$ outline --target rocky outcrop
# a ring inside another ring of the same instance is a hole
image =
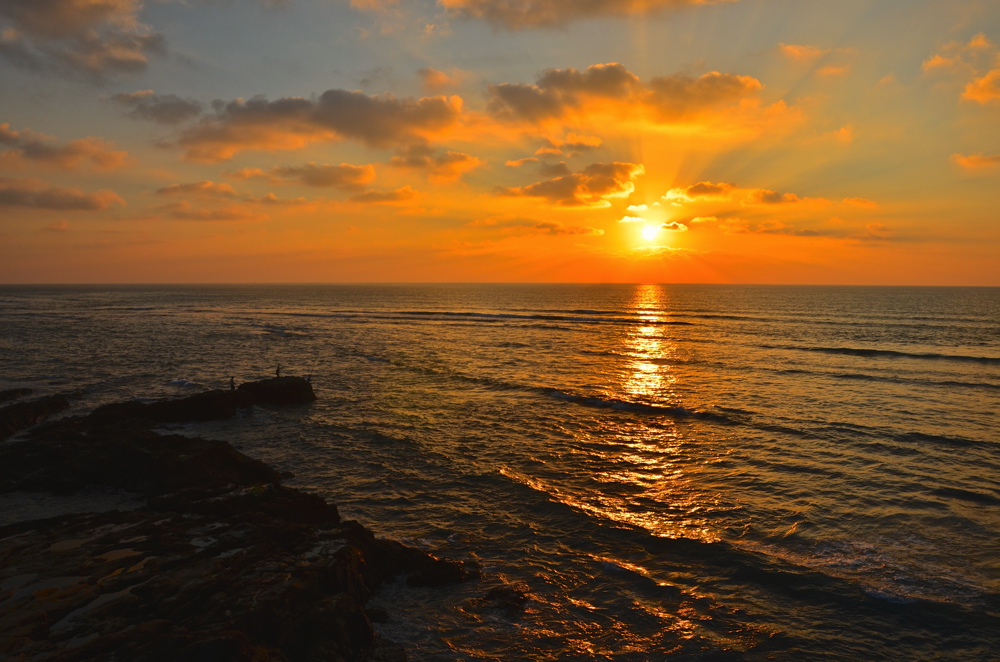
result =
[[[241,384],[236,390],[213,390],[178,399],[146,403],[134,401],[105,405],[95,410],[90,417],[106,422],[116,422],[124,420],[138,420],[171,423],[228,419],[233,417],[238,410],[257,405],[288,405],[308,403],[317,400],[311,384],[301,377],[281,377]]]
[[[238,387],[238,391],[249,393],[256,403],[265,404],[287,405],[307,402],[317,400],[310,382],[299,377],[277,377],[271,379],[253,382],[243,383]]]
[[[166,403],[125,403],[101,408],[88,416],[69,418],[37,428],[24,442],[0,446],[0,495],[14,491],[68,494],[93,485],[143,495],[145,506],[127,511],[70,514],[0,527],[0,659],[89,660],[98,659],[159,660],[385,661],[406,659],[404,650],[377,637],[363,606],[378,584],[401,574],[413,585],[430,586],[469,579],[476,571],[376,536],[356,522],[342,521],[336,507],[317,496],[283,486],[276,471],[220,441],[156,434],[151,428],[162,421],[222,417],[234,407],[274,400],[270,386],[204,394]],[[278,392],[304,397],[300,384],[281,377]]]
[[[64,395],[53,395],[33,400],[15,403],[0,409],[0,441],[25,428],[32,426],[53,414],[67,409],[70,405],[69,401]]]
[[[0,402],[6,402],[24,397],[33,393],[33,390],[29,388],[16,388],[14,389],[9,389],[0,391]]]

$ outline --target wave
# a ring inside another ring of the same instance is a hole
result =
[[[456,319],[489,322],[502,322],[508,320],[520,320],[585,323],[594,324],[617,324],[651,326],[691,326],[695,324],[688,321],[658,319],[652,320],[639,317],[622,317],[620,313],[598,311],[563,314],[545,314],[487,313],[467,311],[441,311],[425,310],[391,311],[382,312],[349,310],[351,311],[320,312],[259,311],[255,314],[280,316],[326,318],[338,318],[372,320],[392,320],[425,319],[439,321]]]
[[[957,488],[943,487],[942,488],[934,489],[931,493],[937,496],[965,501],[975,503],[982,505],[1000,505],[1000,498],[990,494]]]
[[[1000,365],[1000,357],[991,357],[934,353],[918,353],[878,349],[843,347],[816,347],[773,345],[760,345],[760,348],[802,351],[840,355],[858,356],[868,358],[896,358],[979,363],[989,365]]]
[[[723,415],[709,412],[691,410],[681,405],[657,405],[627,401],[617,399],[575,395],[555,389],[538,389],[547,396],[589,407],[611,409],[636,413],[660,415],[665,415],[677,418],[692,418],[731,423],[735,421]]]
[[[178,378],[168,382],[168,385],[183,388],[205,388],[202,384],[195,382],[182,378]]]
[[[969,382],[953,380],[935,380],[855,373],[834,373],[801,369],[779,369],[773,371],[779,374],[794,375],[804,375],[824,377],[838,379],[903,384],[933,387],[951,387],[977,389],[987,389],[1000,390],[1000,385],[986,382]]]

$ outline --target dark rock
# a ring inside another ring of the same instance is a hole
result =
[[[137,427],[96,428],[87,426],[88,421],[84,419],[52,426],[38,431],[29,442],[0,448],[0,492],[19,490],[70,493],[89,485],[105,486],[143,494],[149,497],[185,489],[216,489],[231,485],[247,486],[280,481],[277,472],[261,462],[247,457],[225,442],[171,435],[161,435]]]
[[[39,422],[51,415],[67,409],[70,405],[68,399],[62,395],[52,395],[30,401],[18,402],[0,409],[0,439],[8,437],[20,430],[26,428]]]
[[[366,608],[366,613],[371,622],[376,623],[387,623],[389,620],[389,615],[385,608],[377,606],[370,606]]]
[[[477,576],[478,570],[376,537],[357,522],[340,520],[336,507],[317,496],[280,485],[280,474],[221,441],[157,434],[151,429],[160,422],[215,417],[250,403],[274,402],[265,390],[217,391],[163,403],[128,402],[103,407],[87,416],[64,419],[34,430],[24,443],[0,446],[0,491],[67,492],[94,485],[142,493],[148,500],[139,510],[75,514],[0,527],[0,659],[92,660],[113,658],[151,662],[181,660],[406,662],[403,648],[376,637],[370,622],[380,614],[365,612],[364,605],[381,582],[405,574],[412,585],[433,586]],[[295,377],[266,381],[294,383]]]
[[[0,402],[6,402],[33,394],[33,390],[29,388],[17,388],[0,391]]]
[[[260,381],[244,383],[239,386],[237,390],[251,393],[255,403],[284,405],[304,403],[316,400],[311,383],[301,377],[277,377]]]

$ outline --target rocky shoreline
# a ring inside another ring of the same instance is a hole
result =
[[[0,444],[0,504],[25,516],[0,528],[0,658],[16,660],[295,661],[405,661],[404,648],[378,638],[371,623],[386,614],[365,612],[367,599],[382,582],[403,575],[411,585],[432,586],[477,578],[477,570],[375,536],[357,522],[341,520],[336,507],[317,496],[284,486],[276,470],[241,453],[225,442],[154,432],[163,423],[223,419],[250,405],[287,405],[315,400],[311,384],[295,376],[247,383],[232,391],[210,391],[179,400],[119,403],[98,408],[90,414],[58,420],[31,431],[25,440]],[[74,506],[38,520],[22,505],[29,501],[55,502]],[[48,405],[15,402],[0,413],[23,403],[26,422],[44,415]],[[101,506],[78,513],[84,493]]]

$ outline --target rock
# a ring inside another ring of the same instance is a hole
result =
[[[304,403],[314,401],[316,397],[312,388],[311,383],[300,377],[278,377],[265,380],[240,384],[238,391],[249,392],[256,403],[284,405]]]
[[[52,395],[30,401],[18,402],[0,409],[0,439],[6,438],[21,430],[37,423],[51,415],[69,408],[70,404],[67,398],[62,395]]]
[[[0,391],[0,402],[5,402],[17,399],[32,394],[33,390],[29,388],[17,388]]]
[[[225,442],[154,433],[157,423],[222,416],[245,403],[275,403],[267,398],[306,397],[296,378],[282,378],[277,386],[213,392],[162,403],[127,402],[100,408],[90,415],[59,420],[33,431],[24,443],[0,446],[0,493],[14,491],[69,493],[86,486],[111,487],[145,495],[145,505],[137,510],[70,514],[0,527],[0,659],[92,660],[113,658],[151,662],[180,660],[288,662],[314,660],[373,662],[405,662],[402,647],[377,637],[370,624],[379,612],[366,613],[364,605],[381,582],[405,574],[411,584],[430,586],[477,577],[477,571],[376,536],[357,522],[341,520],[336,507],[318,496],[280,485],[281,476],[267,465],[244,455]]]

